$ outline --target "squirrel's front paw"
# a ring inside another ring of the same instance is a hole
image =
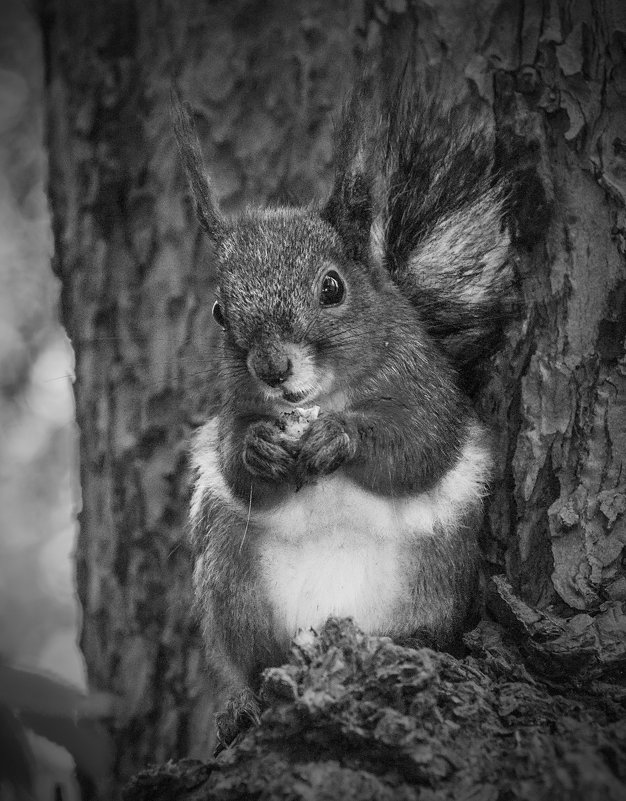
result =
[[[309,478],[330,473],[346,462],[352,459],[356,454],[358,438],[358,433],[355,426],[342,414],[329,413],[323,415],[313,422],[303,436],[300,443],[300,451],[297,459],[296,470],[298,485],[304,484]]]
[[[252,424],[248,429],[244,438],[243,453],[243,463],[247,470],[254,475],[269,481],[281,481],[293,475],[295,464],[294,446],[274,424],[262,421]]]

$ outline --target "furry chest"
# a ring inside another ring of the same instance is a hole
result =
[[[220,576],[221,543],[229,542],[231,560],[240,558],[244,540],[252,550],[246,558],[254,560],[254,588],[249,583],[249,564],[245,561],[245,580],[239,589],[230,574],[223,592],[240,593],[240,602],[254,596],[269,605],[278,635],[286,640],[300,628],[317,627],[330,615],[352,616],[366,632],[395,634],[401,624],[426,624],[438,610],[431,611],[433,598],[425,594],[424,581],[432,585],[428,564],[423,563],[426,551],[424,538],[438,538],[438,561],[446,559],[441,550],[449,549],[446,570],[454,568],[454,536],[469,514],[479,511],[492,461],[479,425],[470,428],[459,460],[430,490],[410,496],[396,497],[375,495],[353,483],[339,470],[302,489],[274,508],[255,511],[233,496],[219,466],[217,419],[213,420],[200,430],[194,452],[197,477],[190,513],[205,553],[196,566],[196,574],[203,579]],[[413,608],[414,618],[407,620],[408,606]],[[453,581],[452,572],[444,580]],[[232,545],[235,536],[239,546]]]
[[[386,633],[393,627],[393,611],[405,593],[406,552],[412,537],[408,536],[405,510],[389,499],[373,495],[337,473],[295,494],[276,510],[259,514],[255,522],[262,532],[259,542],[262,579],[275,616],[290,637],[300,628],[318,627],[331,615],[354,617],[357,623],[367,632]]]

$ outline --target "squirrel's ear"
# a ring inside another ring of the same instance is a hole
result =
[[[335,133],[335,176],[332,191],[321,212],[321,217],[337,231],[345,245],[348,256],[357,260],[366,260],[370,249],[370,234],[374,217],[374,177],[372,144],[368,139],[368,126],[365,119],[367,108],[359,86],[346,101],[341,118]]]
[[[178,146],[191,192],[197,216],[205,232],[214,243],[220,242],[226,232],[226,223],[220,212],[211,183],[206,171],[196,131],[187,107],[182,101],[177,91],[173,85],[171,91],[171,113]]]

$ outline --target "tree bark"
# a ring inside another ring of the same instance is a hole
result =
[[[626,517],[626,360],[625,172],[626,16],[619,0],[447,3],[399,0],[352,2],[153,2],[51,0],[46,8],[49,56],[51,191],[56,223],[57,269],[63,281],[63,317],[76,349],[83,502],[78,558],[79,593],[84,612],[82,643],[92,684],[122,697],[122,713],[113,725],[119,756],[117,778],[122,779],[148,762],[208,752],[212,695],[190,606],[190,558],[184,535],[188,481],[185,454],[187,437],[216,402],[212,385],[211,255],[184,200],[185,189],[170,131],[167,106],[171,78],[193,106],[206,155],[225,209],[236,210],[242,202],[322,195],[330,180],[331,119],[362,50],[389,76],[409,57],[418,65],[427,86],[445,87],[461,103],[469,103],[494,126],[497,162],[515,175],[512,204],[521,309],[477,396],[478,407],[495,428],[498,468],[483,538],[491,573],[506,573],[519,597],[549,614],[574,647],[582,630],[599,642],[606,630],[624,631]],[[497,594],[492,609],[499,615],[503,598]]]
[[[491,506],[491,554],[497,565],[503,565],[524,599],[568,618],[576,611],[605,614],[602,603],[620,611],[626,587],[622,559],[626,539],[624,455],[626,451],[626,382],[624,354],[625,319],[624,204],[626,193],[620,135],[626,121],[623,75],[625,18],[621,3],[527,3],[514,19],[500,18],[501,29],[517,36],[488,44],[486,56],[500,64],[494,80],[494,109],[502,161],[516,164],[521,181],[517,205],[519,259],[524,315],[499,360],[496,377],[483,396],[483,409],[493,406],[499,425],[502,469]]]
[[[485,622],[466,639],[471,655],[460,661],[446,653],[404,648],[385,638],[365,637],[351,622],[330,619],[320,633],[297,641],[289,665],[266,671],[262,691],[268,705],[260,725],[218,758],[204,763],[190,760],[149,770],[133,779],[124,793],[124,801],[242,801],[252,798],[351,801],[442,801],[510,799],[514,801],[622,801],[626,777],[625,701],[623,689],[589,680],[584,688],[547,686],[533,679],[522,663],[521,653],[502,640],[497,629]]]

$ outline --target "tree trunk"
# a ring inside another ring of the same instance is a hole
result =
[[[207,752],[210,736],[211,690],[190,608],[190,559],[184,533],[188,487],[185,452],[189,432],[207,416],[215,400],[212,382],[212,257],[184,200],[185,188],[170,131],[168,97],[172,77],[193,107],[208,161],[226,211],[247,202],[322,195],[330,179],[331,113],[336,110],[356,57],[365,49],[389,76],[410,56],[422,70],[427,85],[445,87],[495,125],[497,160],[516,177],[512,200],[521,308],[478,396],[477,405],[496,430],[498,470],[483,538],[491,572],[504,572],[522,599],[558,617],[560,629],[578,643],[583,634],[598,642],[610,629],[623,631],[626,582],[621,556],[626,540],[626,480],[621,467],[626,449],[624,133],[626,126],[626,16],[619,0],[447,3],[422,0],[284,2],[135,2],[49,0],[46,10],[49,56],[51,191],[56,223],[57,269],[63,281],[63,316],[76,351],[83,509],[77,558],[79,593],[84,612],[82,643],[92,685],[118,694],[124,702],[113,727],[118,747],[117,779],[123,779],[146,763]]]
[[[482,55],[500,66],[494,77],[494,107],[501,161],[515,164],[520,178],[517,208],[519,263],[524,313],[498,363],[496,377],[482,397],[484,410],[494,409],[500,432],[501,475],[491,504],[490,547],[493,561],[505,569],[524,599],[569,618],[576,611],[598,613],[604,601],[620,616],[626,588],[621,552],[626,542],[624,455],[626,451],[626,380],[624,355],[626,283],[624,235],[626,185],[621,140],[626,125],[624,39],[626,20],[623,3],[528,3],[512,17],[499,15],[498,41],[489,37]]]

